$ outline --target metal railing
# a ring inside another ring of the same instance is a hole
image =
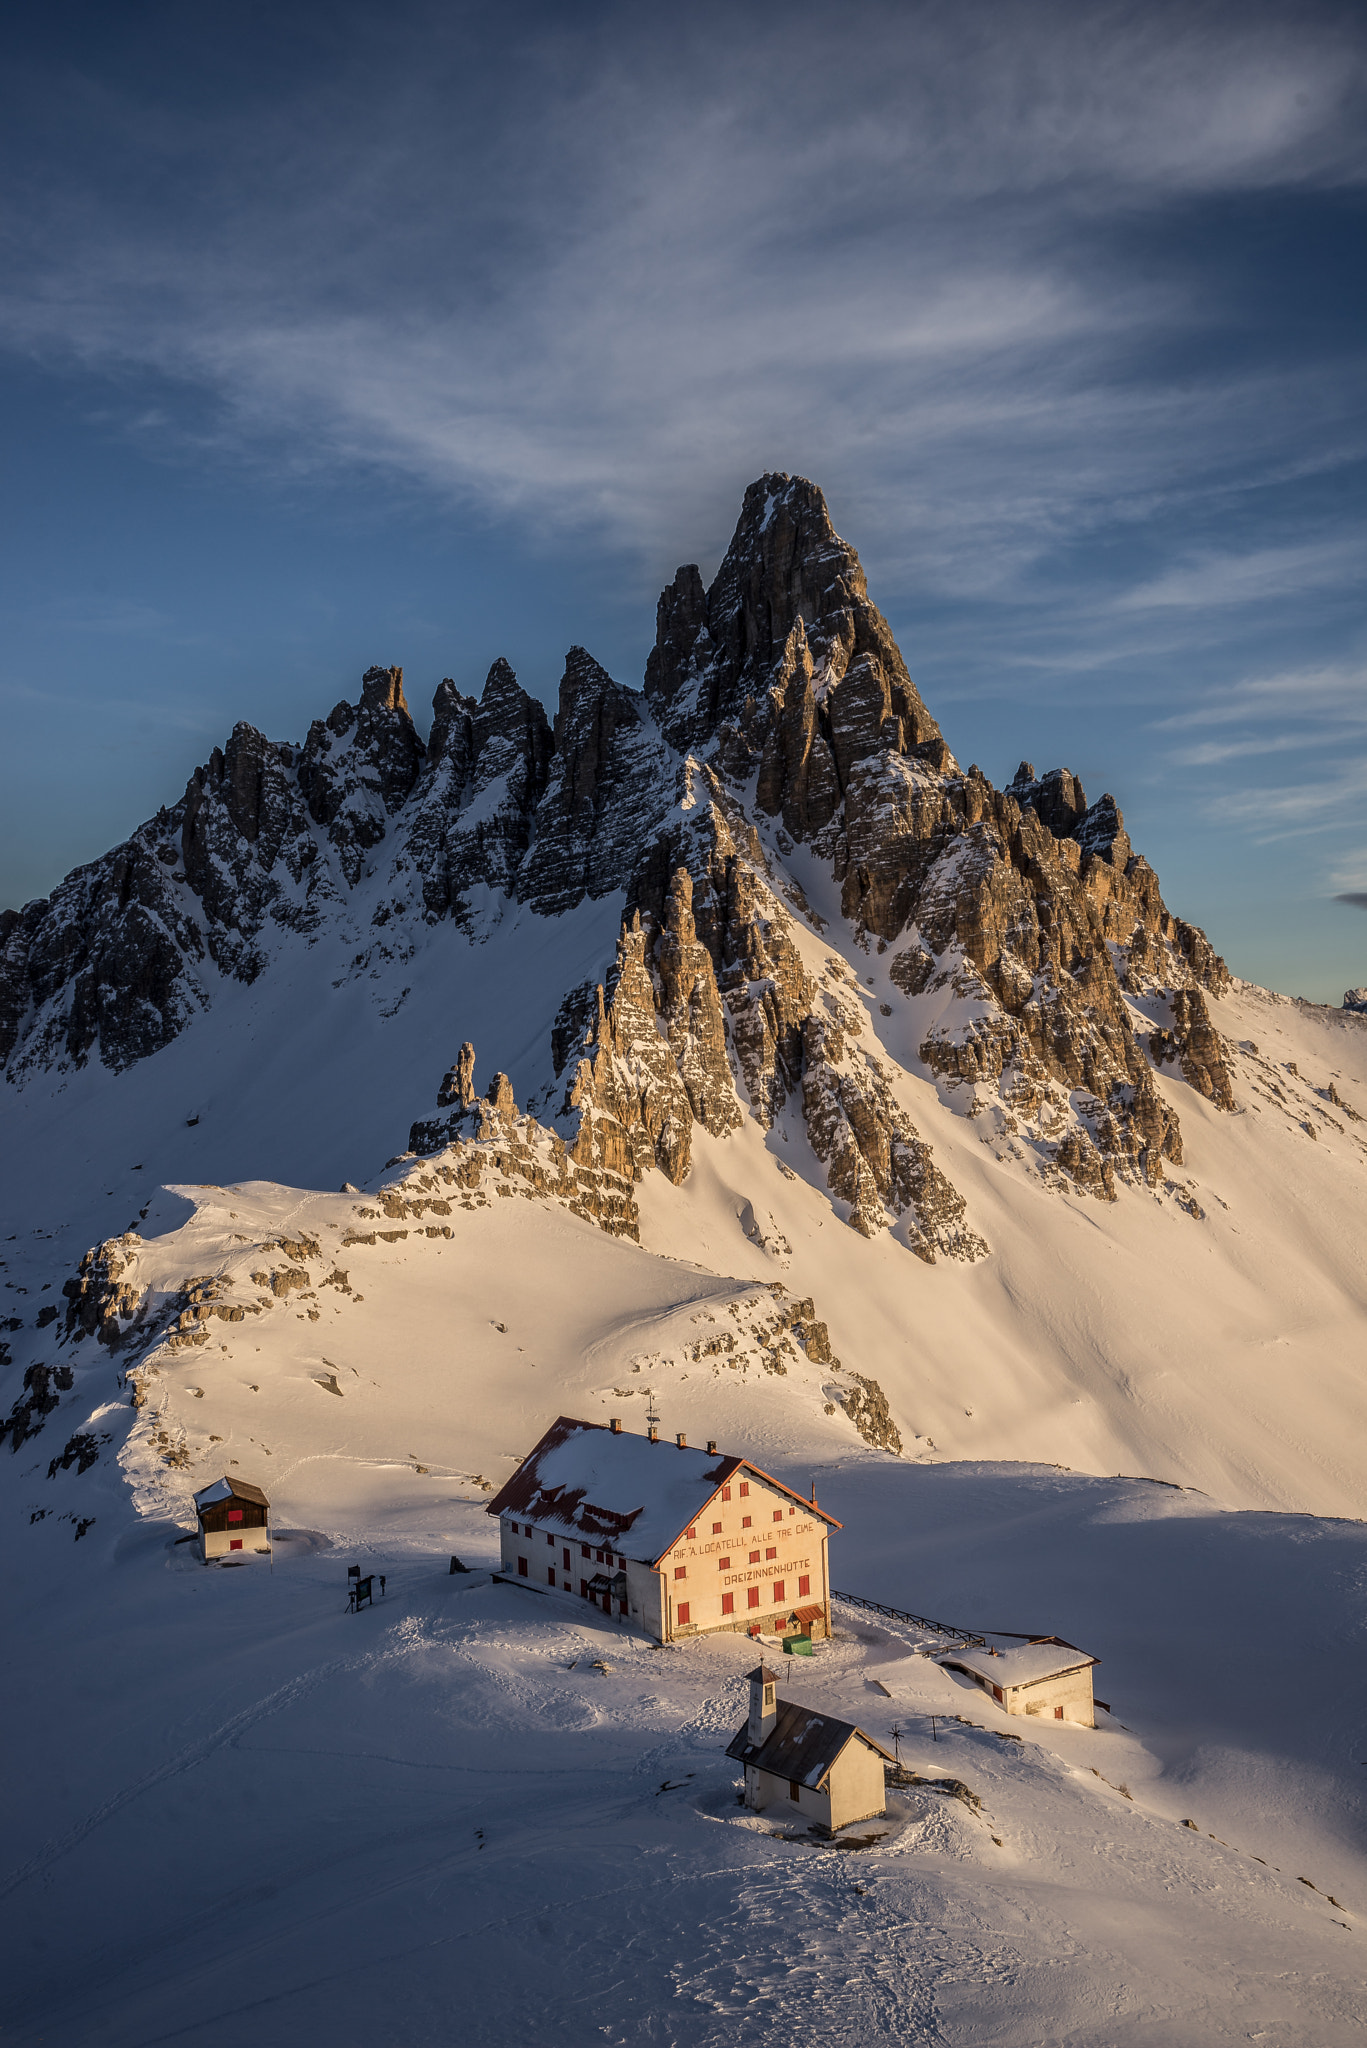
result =
[[[880,1602],[831,1588],[831,1598],[852,1606],[903,1622],[970,1647],[986,1647],[986,1638],[981,1634],[895,1608]]]

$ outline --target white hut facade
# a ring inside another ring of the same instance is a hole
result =
[[[957,1650],[952,1655],[938,1660],[943,1668],[959,1671],[971,1678],[1009,1714],[1040,1716],[1092,1728],[1096,1725],[1092,1672],[1099,1660],[1056,1638],[1047,1638],[998,1652],[989,1649]]]
[[[269,1503],[263,1491],[250,1483],[225,1476],[193,1497],[199,1524],[200,1554],[204,1562],[239,1552],[269,1553],[271,1547],[269,1535]]]
[[[561,1598],[589,1601],[608,1613],[635,1622],[661,1643],[719,1631],[826,1636],[830,1630],[829,1533],[841,1526],[835,1518],[742,1458],[689,1447],[682,1435],[670,1442],[625,1433],[615,1419],[607,1426],[560,1416],[486,1509],[500,1520],[501,1574]]]
[[[883,1816],[886,1808],[884,1765],[894,1762],[891,1754],[858,1727],[777,1696],[778,1674],[762,1664],[749,1674],[750,1709],[747,1721],[729,1744],[726,1754],[745,1766],[745,1803],[754,1810],[782,1812],[833,1833],[856,1822]]]

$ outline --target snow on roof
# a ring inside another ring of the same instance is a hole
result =
[[[678,1539],[720,1487],[743,1469],[834,1528],[842,1526],[831,1516],[742,1458],[687,1448],[563,1416],[556,1421],[485,1510],[492,1516],[510,1512],[600,1543],[610,1543],[641,1561],[655,1563]]]
[[[1003,1688],[1026,1686],[1097,1664],[1098,1659],[1055,1637],[1031,1642],[993,1654],[986,1649],[956,1649],[951,1657],[938,1660]]]
[[[199,1512],[230,1498],[238,1498],[263,1506],[270,1506],[263,1490],[247,1482],[225,1476],[193,1496],[194,1504]]]

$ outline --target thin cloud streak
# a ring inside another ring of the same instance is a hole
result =
[[[1097,228],[1184,195],[1361,186],[1367,155],[1354,114],[1362,53],[1331,20],[1306,27],[1211,10],[1079,18],[1075,9],[991,10],[950,22],[936,9],[864,9],[835,29],[800,11],[784,50],[738,15],[702,14],[666,46],[616,9],[567,34],[551,18],[517,44],[525,91],[515,113],[474,110],[468,136],[448,119],[450,71],[474,17],[405,16],[379,74],[340,73],[241,130],[87,91],[88,118],[123,159],[156,154],[187,197],[154,215],[86,183],[35,209],[28,239],[15,238],[0,325],[14,347],[116,376],[150,372],[207,397],[211,416],[175,429],[188,452],[304,474],[383,472],[547,535],[584,527],[647,556],[652,577],[681,530],[699,555],[719,552],[718,483],[777,465],[817,472],[862,521],[885,512],[916,551],[913,577],[932,590],[1022,592],[1043,560],[1106,524],[1230,486],[1229,464],[1274,466],[1326,439],[1325,396],[1309,373],[1136,376],[1135,356],[1201,332],[1210,315],[1188,285],[1128,273]],[[1120,599],[1133,610],[1234,602],[1258,567],[1169,568]],[[754,57],[763,92],[718,83],[717,36],[735,59]],[[1264,548],[1265,570],[1314,577],[1313,547]],[[147,438],[166,408],[138,402],[127,429]]]

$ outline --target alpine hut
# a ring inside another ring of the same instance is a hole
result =
[[[1099,1660],[1057,1637],[1040,1638],[1003,1651],[991,1648],[956,1649],[952,1655],[938,1659],[942,1667],[969,1676],[1009,1714],[1040,1716],[1095,1728],[1092,1670]]]
[[[823,1637],[831,1632],[827,1535],[842,1525],[833,1517],[742,1457],[689,1447],[683,1434],[664,1444],[653,1427],[645,1437],[624,1432],[616,1417],[607,1425],[560,1416],[486,1508],[500,1520],[502,1575],[566,1598],[588,1600],[608,1613],[635,1621],[661,1643],[722,1631]]]
[[[762,1663],[749,1674],[750,1702],[748,1719],[729,1744],[725,1754],[745,1767],[745,1803],[753,1809],[783,1808],[833,1833],[856,1821],[882,1816],[886,1810],[884,1764],[893,1762],[893,1756],[859,1727],[791,1701],[777,1700],[777,1674]]]
[[[267,1553],[271,1548],[268,1531],[269,1503],[263,1491],[248,1482],[225,1476],[193,1497],[198,1518],[201,1558],[205,1562],[230,1553],[244,1551]]]

